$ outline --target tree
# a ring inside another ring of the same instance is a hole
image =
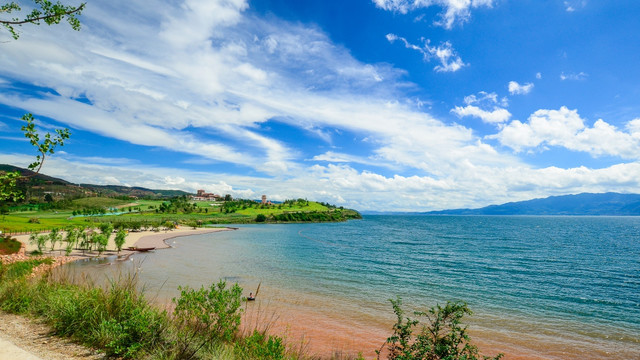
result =
[[[32,24],[39,25],[43,22],[48,25],[58,24],[65,18],[73,30],[79,30],[81,24],[77,17],[81,14],[86,4],[82,2],[79,6],[65,5],[59,2],[53,3],[47,0],[33,0],[36,6],[30,13],[20,16],[7,19],[0,19],[0,24],[11,33],[13,38],[17,40],[19,35],[14,26],[21,26],[24,24]],[[17,3],[13,1],[0,6],[0,14],[12,14],[20,12],[23,8]]]
[[[86,250],[89,249],[91,243],[91,239],[89,233],[81,229],[79,246],[82,250],[84,255]]]
[[[53,228],[49,234],[49,239],[51,246],[51,251],[53,252],[57,243],[61,241],[62,236],[57,228]]]
[[[29,241],[32,245],[33,244],[37,245],[39,254],[40,253],[42,253],[47,240],[48,240],[46,236],[42,235],[41,234],[40,236],[38,232],[33,232],[30,234]]]
[[[116,234],[114,241],[117,248],[118,253],[120,252],[126,240],[127,235],[127,231],[123,230],[125,229],[120,229]]]
[[[21,197],[21,193],[17,188],[17,181],[21,176],[19,172],[8,172],[0,171],[0,201],[11,200],[17,200]]]
[[[64,241],[66,242],[65,252],[67,256],[70,255],[78,241],[80,236],[80,230],[74,227],[71,227],[67,229],[67,233]]]
[[[100,240],[105,242],[103,250],[106,250],[107,245],[108,247],[108,242],[114,229],[114,225],[110,222],[104,222],[106,223],[101,223],[99,226],[101,232],[104,236],[106,240],[104,240],[100,239]],[[98,242],[99,245],[102,245],[102,242]]]
[[[0,214],[2,214],[3,220],[4,222],[5,218],[5,214],[6,215],[10,213],[10,210],[8,206],[9,205],[3,204],[1,205],[0,206]]]
[[[502,353],[493,358],[480,355],[476,346],[471,343],[467,330],[467,326],[463,327],[461,320],[463,316],[472,314],[466,303],[458,302],[449,302],[443,307],[439,305],[431,308],[426,312],[415,312],[416,317],[426,317],[427,323],[422,325],[421,330],[418,334],[414,335],[414,328],[420,326],[420,321],[404,316],[404,312],[401,307],[402,302],[399,298],[391,301],[397,320],[393,327],[394,334],[389,337],[380,349],[376,351],[379,360],[383,348],[387,346],[389,360],[476,360],[480,359],[491,360],[498,360],[502,358]]]
[[[22,9],[18,2],[13,1],[0,5],[0,24],[11,33],[13,38],[17,40],[19,35],[14,27],[26,24],[33,24],[38,25],[42,22],[48,25],[58,24],[65,18],[74,30],[80,30],[80,22],[78,18],[86,4],[82,2],[79,6],[65,5],[57,1],[55,4],[48,0],[33,0],[36,6],[30,13],[22,16],[7,18],[2,16],[19,13]],[[30,165],[29,169],[38,173],[42,167],[46,154],[53,154],[56,146],[63,146],[63,142],[70,137],[69,129],[57,130],[52,141],[50,133],[46,133],[44,142],[40,142],[39,135],[35,128],[33,114],[27,113],[21,119],[27,121],[27,125],[22,127],[25,135],[38,150],[36,161]],[[8,172],[0,171],[0,201],[12,200],[16,201],[23,197],[22,193],[17,189],[16,183],[18,179],[24,177],[18,172]]]
[[[99,254],[101,254],[106,250],[108,243],[108,237],[104,234],[98,234],[94,233],[92,237],[93,237],[94,241],[97,245]]]

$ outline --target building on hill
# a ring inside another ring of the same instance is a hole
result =
[[[212,193],[208,193],[201,189],[202,190],[197,190],[197,194],[194,196],[192,196],[192,200],[197,201],[208,201],[212,200],[216,201],[221,199],[222,197],[219,195]]]
[[[273,205],[273,203],[272,202],[267,200],[267,196],[266,195],[262,195],[261,200],[261,204],[266,205]]]

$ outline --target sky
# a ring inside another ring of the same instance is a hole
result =
[[[22,114],[33,112],[41,133],[69,127],[72,137],[44,162],[42,173],[77,183],[112,184],[194,192],[198,189],[255,200],[264,194],[273,200],[304,198],[367,211],[421,211],[477,207],[550,196],[591,192],[640,193],[640,2],[633,0],[302,0],[249,0],[87,1],[80,32],[65,24],[21,27],[19,41],[0,28],[0,162],[26,167],[37,155],[20,130]]]

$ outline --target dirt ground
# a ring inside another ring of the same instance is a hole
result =
[[[71,342],[67,340],[50,335],[50,330],[46,325],[37,323],[36,321],[15,315],[0,312],[0,359],[13,360],[32,360],[99,359],[106,359],[105,356],[83,346]]]

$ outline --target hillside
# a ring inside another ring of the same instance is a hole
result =
[[[593,193],[583,193],[575,195],[553,196],[551,197],[518,202],[512,202],[499,205],[493,205],[476,209],[459,209],[436,211],[425,213],[432,215],[581,215],[640,216],[640,194],[601,193],[597,194]]]
[[[63,179],[53,177],[40,173],[36,174],[30,170],[10,165],[0,164],[0,171],[8,171],[6,172],[18,171],[23,175],[29,178],[20,182],[19,187],[30,195],[41,197],[42,193],[49,192],[66,196],[70,196],[89,195],[114,197],[121,196],[130,196],[152,198],[165,198],[184,195],[189,195],[190,193],[180,190],[159,190],[140,187],[130,187],[118,185],[73,184]]]

